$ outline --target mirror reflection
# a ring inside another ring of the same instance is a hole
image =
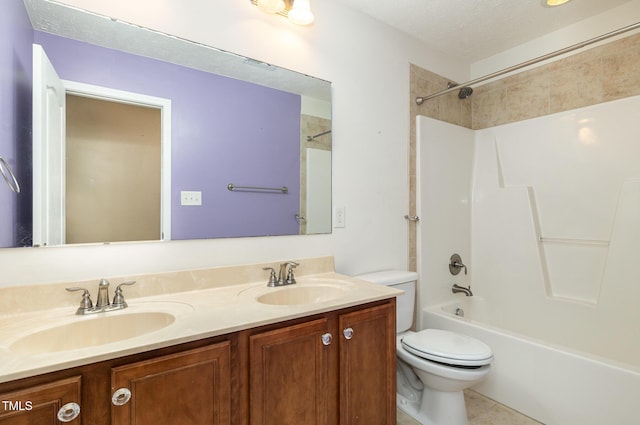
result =
[[[31,44],[39,45],[62,85],[65,95],[54,103],[44,84],[44,103],[62,104],[62,132],[37,113],[37,95],[33,97],[33,152],[24,152],[25,135],[15,135],[6,148],[0,141],[0,155],[8,156],[20,180],[33,181],[23,185],[22,193],[9,198],[11,212],[0,211],[1,246],[53,245],[63,243],[108,242],[128,240],[185,239],[323,233],[331,231],[331,121],[330,84],[326,81],[100,16],[41,0],[11,0],[17,7],[10,8],[12,37],[13,64],[2,62],[0,66],[13,66],[14,79],[0,83],[13,93],[38,92],[37,72],[29,70]],[[64,133],[62,147],[53,149],[50,140]],[[3,202],[9,189],[0,188]],[[34,84],[25,83],[26,76],[34,79]],[[24,126],[26,121],[14,123],[14,127]],[[286,187],[286,191],[271,189]]]

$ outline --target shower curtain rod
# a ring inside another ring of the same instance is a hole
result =
[[[636,23],[590,39],[550,53],[521,63],[464,83],[456,85],[441,91],[422,97],[416,97],[416,102],[419,106],[425,101],[460,89],[460,88],[474,85],[485,81],[508,73],[534,64],[584,47],[589,45],[624,33],[635,29],[640,28],[640,22]]]

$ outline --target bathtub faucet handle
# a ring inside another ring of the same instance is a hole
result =
[[[464,268],[464,274],[467,275],[467,268],[465,264],[463,264],[461,258],[459,254],[453,254],[450,259],[449,268],[449,270],[452,275],[456,275],[460,273],[460,269]]]

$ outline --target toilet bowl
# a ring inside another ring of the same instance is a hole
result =
[[[396,345],[397,363],[397,404],[400,409],[424,425],[468,425],[463,390],[472,386],[487,376],[490,370],[493,354],[491,348],[479,340],[452,332],[435,329],[427,329],[417,332],[409,331],[413,318],[417,273],[402,271],[383,271],[355,277],[375,283],[393,286],[406,292],[397,298],[397,341]]]
[[[411,387],[409,396],[401,393],[397,398],[399,407],[424,425],[468,425],[463,390],[472,386],[483,379],[489,372],[493,356],[489,347],[477,340],[454,333],[432,329],[428,329],[417,333],[409,331],[398,336],[396,350],[398,361],[408,365],[410,369],[398,368],[399,373],[404,374],[414,373],[423,385],[422,389]],[[460,340],[463,345],[449,353],[444,352],[429,345],[432,336],[441,337],[434,332],[441,332],[453,340]],[[412,342],[413,337],[424,337],[425,340],[419,351],[408,345],[406,341]],[[482,351],[474,350],[477,346]],[[465,350],[471,346],[472,350]]]

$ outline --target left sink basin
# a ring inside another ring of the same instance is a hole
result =
[[[77,320],[33,332],[18,339],[9,346],[10,351],[21,354],[35,354],[73,350],[98,346],[140,336],[162,329],[174,323],[176,318],[173,314],[165,312],[137,312],[119,314],[77,318]]]

